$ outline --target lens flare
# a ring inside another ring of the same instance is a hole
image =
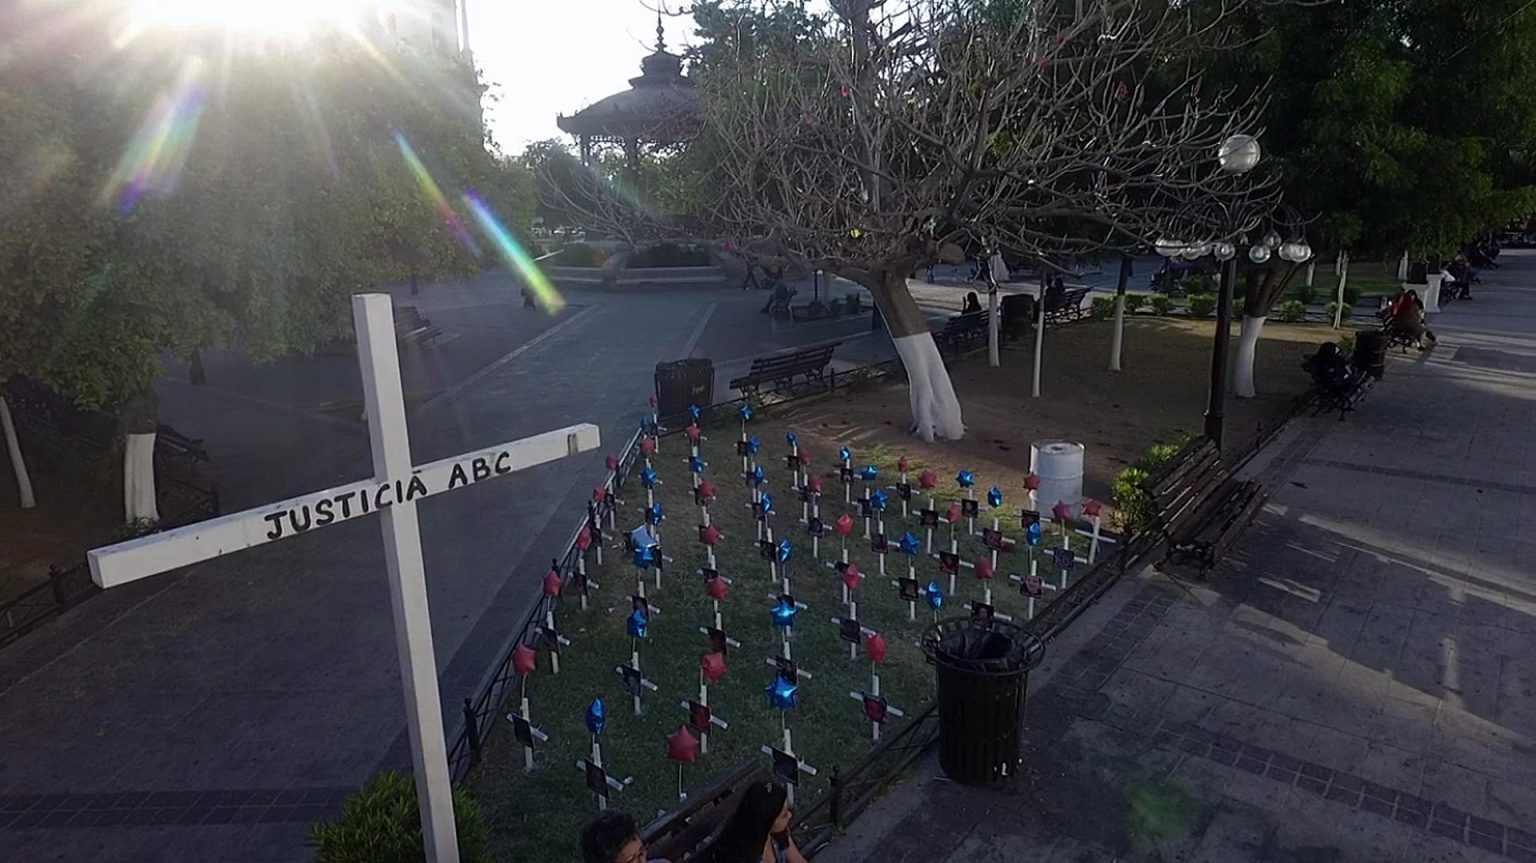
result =
[[[202,63],[194,58],[185,64],[176,82],[156,99],[126,148],[102,193],[102,204],[113,203],[123,212],[129,212],[144,195],[163,199],[174,193],[193,141],[206,99],[206,90],[202,82]]]
[[[532,259],[480,198],[471,191],[464,194],[464,200],[484,234],[488,237],[509,268],[521,277],[537,303],[547,312],[554,314],[567,305],[557,290]]]
[[[481,253],[472,235],[452,207],[433,178],[401,132],[395,130],[393,136],[410,170],[425,194],[434,206],[445,224],[462,245],[477,257]]]

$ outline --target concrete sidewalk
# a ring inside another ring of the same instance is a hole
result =
[[[933,763],[885,799],[821,856],[836,861],[1173,860],[1232,861],[1369,861],[1536,860],[1536,536],[1530,531],[1536,500],[1536,254],[1507,252],[1503,269],[1488,274],[1473,303],[1456,303],[1430,321],[1441,343],[1430,355],[1393,356],[1386,378],[1345,423],[1327,416],[1297,422],[1247,469],[1266,483],[1272,500],[1236,554],[1204,584],[1177,583],[1149,572],[1118,586],[1048,650],[1048,663],[1033,676],[1028,707],[1026,771],[1010,785],[976,790],[945,781]]]

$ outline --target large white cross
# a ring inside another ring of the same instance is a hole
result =
[[[391,302],[387,294],[366,294],[352,298],[375,477],[90,551],[88,557],[94,582],[107,588],[377,512],[383,516],[381,522],[413,760],[427,859],[436,863],[456,863],[459,858],[419,530],[415,500],[599,447],[599,429],[591,424],[579,424],[415,467],[411,460]]]

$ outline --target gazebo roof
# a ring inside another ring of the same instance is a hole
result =
[[[698,97],[693,81],[682,73],[682,58],[665,50],[661,25],[658,19],[657,50],[641,60],[642,75],[629,80],[630,89],[605,97],[573,115],[557,117],[557,126],[567,133],[600,138],[625,139],[638,138],[667,143],[686,137],[693,124]]]

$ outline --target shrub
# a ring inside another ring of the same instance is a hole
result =
[[[1316,299],[1316,289],[1314,285],[1309,285],[1302,281],[1295,290],[1295,296],[1297,301],[1304,305],[1313,303]]]
[[[709,266],[711,262],[708,252],[698,245],[688,244],[662,243],[645,248],[632,255],[626,263],[626,267],[632,269],[679,267],[698,267]]]
[[[1191,437],[1185,435],[1175,442],[1154,446],[1132,465],[1119,473],[1112,487],[1112,498],[1117,511],[1116,526],[1120,531],[1131,532],[1146,527],[1153,520],[1155,513],[1155,503],[1140,485],[1154,472],[1173,458]]]
[[[1338,338],[1337,343],[1341,352],[1347,355],[1352,354],[1354,348],[1355,336],[1355,332],[1347,332]]]
[[[1291,323],[1300,322],[1305,319],[1305,306],[1303,301],[1299,299],[1294,299],[1285,303],[1282,307],[1278,315],[1278,319],[1283,322],[1287,322]]]
[[[1350,319],[1351,315],[1351,307],[1346,303],[1340,311],[1338,302],[1329,302],[1325,308],[1325,313],[1326,319],[1331,323],[1337,310],[1340,313],[1339,318],[1341,323]]]
[[[424,860],[423,838],[414,779],[392,771],[375,775],[344,800],[341,813],[333,821],[311,825],[307,844],[316,849],[315,863],[404,863]],[[453,796],[460,859],[469,863],[488,863],[492,860],[489,830],[477,805],[464,789],[454,789]]]
[[[1097,320],[1104,320],[1114,317],[1115,301],[1115,297],[1111,296],[1094,297],[1091,302],[1091,316]]]
[[[1203,293],[1199,294],[1190,294],[1187,298],[1187,302],[1190,313],[1195,317],[1204,318],[1210,317],[1213,313],[1217,303],[1217,298],[1212,294]]]
[[[1359,288],[1345,285],[1344,293],[1344,301],[1347,305],[1352,306],[1358,304],[1361,298],[1361,291]]]
[[[1144,304],[1148,298],[1146,294],[1132,294],[1128,293],[1125,297],[1125,310],[1127,314],[1135,314]]]
[[[1186,297],[1192,294],[1216,294],[1216,279],[1208,273],[1192,273],[1179,280],[1179,287],[1183,289]]]
[[[1153,313],[1160,316],[1165,316],[1171,313],[1173,300],[1169,296],[1158,294],[1151,297],[1150,302]]]
[[[565,246],[558,251],[552,261],[554,266],[575,267],[595,267],[600,265],[593,248],[585,243],[577,242]]]

